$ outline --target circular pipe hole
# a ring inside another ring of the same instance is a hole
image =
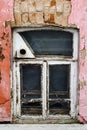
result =
[[[20,54],[25,55],[26,54],[26,50],[25,49],[21,49],[20,52]]]

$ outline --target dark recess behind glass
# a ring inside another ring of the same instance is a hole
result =
[[[32,49],[35,55],[53,55],[68,56],[72,56],[73,48],[73,40],[72,42],[73,37],[72,33],[64,31],[48,30],[36,30],[32,31],[28,31],[18,33],[23,37],[23,39],[28,43]]]

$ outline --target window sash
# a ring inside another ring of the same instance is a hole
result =
[[[35,28],[28,28],[30,29],[26,28],[21,28],[23,29],[14,29],[13,34],[13,44],[14,42],[13,47],[13,57],[22,58],[35,58],[35,57],[32,52],[32,49],[28,47],[29,48],[25,47],[24,42],[26,44],[22,37],[21,37],[19,33],[22,32],[26,31],[30,31],[35,30]],[[48,27],[44,28],[46,27],[42,28],[36,28],[37,31],[38,30],[52,30],[56,31],[54,30],[59,31],[57,30],[62,31],[60,30],[67,32],[69,32],[73,34],[73,39],[72,37],[73,43],[73,53],[72,57],[69,58],[68,56],[65,57],[66,59],[70,58],[68,59],[77,60],[78,58],[78,35],[77,30],[73,29],[62,29],[64,30],[60,29],[57,29],[57,27],[55,28],[56,27],[52,28],[46,28]],[[24,48],[29,52],[25,54],[27,55],[20,55],[19,51],[20,49],[20,45],[21,45],[23,49]],[[63,61],[64,57],[64,56],[58,56],[57,54],[57,57],[61,58]],[[16,42],[17,45],[15,45]],[[45,57],[44,55],[43,57]]]
[[[28,60],[24,61],[23,60],[19,61],[15,63],[14,64],[14,79],[16,83],[14,83],[14,112],[15,116],[25,117],[26,119],[26,116],[25,115],[21,115],[21,103],[20,96],[21,98],[20,91],[20,86],[21,88],[20,83],[20,64],[41,64],[43,66],[42,69],[42,82],[41,80],[42,86],[42,115],[40,116],[32,116],[34,118],[44,118],[44,119],[48,117],[59,118],[59,115],[49,115],[48,105],[46,104],[48,104],[49,96],[49,68],[48,70],[50,64],[51,65],[61,65],[65,64],[66,65],[70,65],[70,102],[71,100],[70,109],[70,113],[71,117],[75,117],[77,114],[77,107],[76,109],[77,101],[77,96],[76,98],[77,92],[77,62],[69,61],[60,61],[48,60],[47,62],[42,60],[43,61],[37,61],[33,60],[29,61]],[[27,117],[31,118],[31,116],[29,116]]]

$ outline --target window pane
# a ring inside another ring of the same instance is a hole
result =
[[[70,108],[70,101],[66,99],[69,99],[69,65],[50,65],[49,68],[49,100],[48,98],[49,102],[49,114],[55,115],[56,114],[69,114]]]
[[[63,115],[68,114],[69,114],[70,107],[69,109],[70,105],[69,102],[61,101],[50,101],[49,104],[49,114],[55,115],[58,114],[65,114]]]
[[[41,65],[31,64],[21,64],[21,84],[22,98],[40,98],[41,96]]]
[[[33,30],[35,31],[27,31],[18,33],[28,42],[28,43],[32,49],[34,51],[35,55],[53,55],[68,56],[72,56],[73,54],[73,44],[72,46],[73,42],[72,40],[73,38],[72,33],[63,31],[58,31],[54,30],[56,31],[50,30],[35,30],[37,31]]]
[[[21,107],[21,111],[22,115],[26,114],[25,115],[27,114],[32,115],[41,115],[42,113],[42,107],[41,102],[30,102],[26,103],[22,103]]]
[[[25,114],[34,115],[38,115],[42,114],[42,105],[41,101],[42,102],[40,98],[41,98],[41,65],[33,64],[21,64],[20,67],[21,77],[21,81],[20,79],[21,83],[21,112],[22,116],[23,114],[27,115]]]
[[[50,65],[49,68],[49,98],[69,98],[69,65]]]

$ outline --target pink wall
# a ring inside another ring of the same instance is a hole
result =
[[[0,121],[7,121],[11,120],[11,107],[10,100],[11,102],[10,97],[10,51],[11,35],[11,31],[9,26],[5,26],[5,21],[13,20],[13,0],[0,0]]]
[[[14,0],[0,0],[0,121],[10,121],[11,119],[11,104],[10,87],[10,57],[11,35],[11,31],[10,26],[5,26],[5,21],[13,20],[13,4]],[[71,0],[72,5],[72,9],[71,14],[69,18],[69,24],[74,24],[78,27],[80,31],[79,52],[79,91],[79,120],[84,123],[87,123],[87,1],[85,0]]]
[[[81,122],[87,123],[87,1],[85,0],[71,0],[72,4],[72,9],[71,14],[69,18],[69,22],[70,24],[74,24],[78,26],[76,27],[78,27],[80,31],[79,44],[79,91],[80,89],[79,96],[79,118]]]

